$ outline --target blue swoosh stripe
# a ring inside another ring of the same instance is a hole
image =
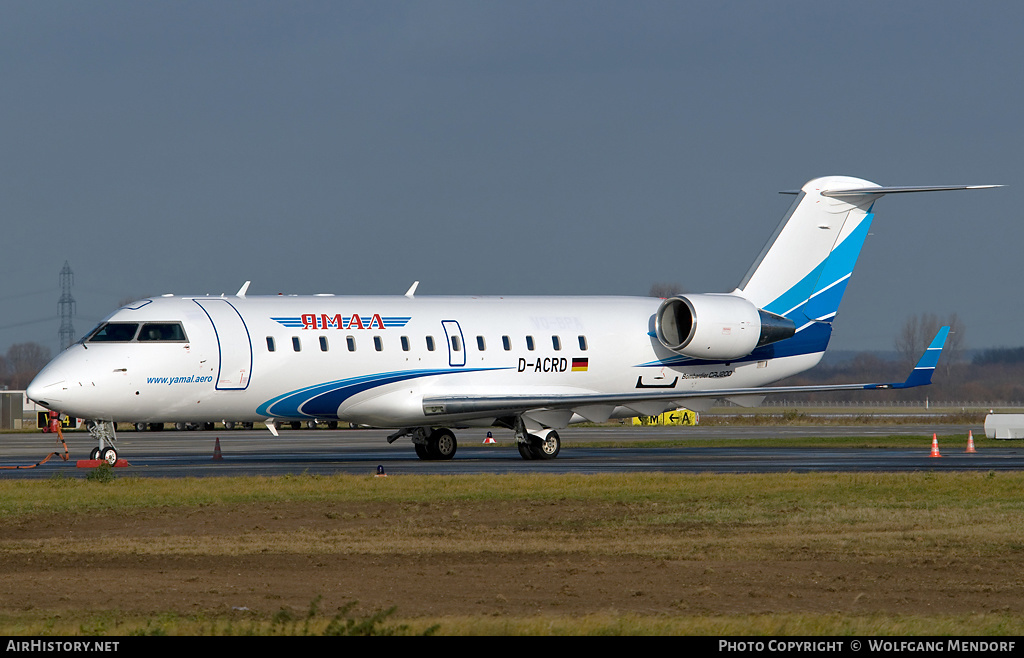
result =
[[[274,418],[291,418],[300,417],[315,418],[336,417],[338,409],[347,399],[359,393],[377,387],[412,379],[444,374],[504,369],[506,368],[488,368],[400,371],[374,374],[327,382],[295,390],[273,398],[260,405],[257,409],[258,414]]]
[[[785,315],[796,321],[795,316],[799,311],[802,317],[815,318],[826,316],[837,312],[846,283],[843,279],[851,275],[869,231],[874,215],[869,211],[857,228],[840,244],[836,246],[827,258],[794,286],[764,307],[764,310],[781,315]],[[811,297],[816,292],[841,281],[821,294]],[[798,325],[803,323],[797,320]]]

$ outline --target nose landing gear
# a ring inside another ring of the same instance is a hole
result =
[[[112,466],[118,465],[118,453],[114,445],[116,438],[114,422],[101,420],[99,421],[94,420],[87,422],[87,428],[91,435],[97,439],[98,443],[98,447],[93,449],[90,453],[90,459],[95,460],[101,460]],[[121,465],[126,465],[123,459]]]

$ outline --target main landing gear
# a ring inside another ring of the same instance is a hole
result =
[[[543,430],[533,434],[527,434],[521,439],[517,434],[517,447],[524,460],[543,460],[554,459],[560,451],[560,438],[555,430]]]
[[[430,428],[418,427],[403,429],[389,436],[387,441],[391,443],[404,436],[410,436],[417,456],[422,460],[451,460],[457,451],[457,441],[454,433],[449,428]],[[530,433],[517,431],[516,435],[517,447],[521,456],[528,460],[544,460],[553,459],[560,453],[560,439],[556,431],[549,429],[541,429]]]
[[[392,443],[399,438],[407,435],[411,437],[417,456],[422,460],[451,460],[457,450],[457,441],[455,435],[450,429],[444,428],[431,429],[431,428],[418,427],[403,429],[389,436],[387,442]]]

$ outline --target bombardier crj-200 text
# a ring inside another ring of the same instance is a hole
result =
[[[278,422],[316,419],[395,429],[388,442],[408,436],[421,459],[451,459],[458,445],[452,427],[500,427],[513,429],[523,459],[552,459],[560,452],[558,430],[574,422],[655,414],[682,407],[701,410],[722,397],[752,407],[770,393],[913,387],[929,383],[948,330],[942,328],[906,382],[769,388],[765,386],[817,365],[827,345],[839,305],[873,218],[873,203],[884,194],[969,189],[987,186],[885,187],[855,177],[824,177],[807,183],[740,285],[728,294],[682,294],[668,299],[617,297],[416,297],[415,285],[403,296],[246,296],[247,284],[233,296],[166,296],[144,299],[116,310],[86,337],[57,356],[30,384],[27,397],[52,410],[90,420],[98,445],[92,456],[115,461],[115,423],[261,421],[275,434]]]

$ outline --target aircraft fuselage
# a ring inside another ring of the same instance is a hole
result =
[[[653,318],[661,299],[620,297],[509,297],[441,298],[306,296],[265,297],[156,297],[121,308],[103,321],[122,333],[89,337],[65,351],[37,377],[32,394],[40,402],[71,415],[119,422],[242,421],[321,419],[389,427],[435,424],[454,419],[445,414],[425,414],[423,398],[440,395],[501,395],[630,394],[646,390],[683,391],[760,386],[808,368],[820,359],[820,353],[779,358],[708,361],[685,359],[663,347],[653,334]],[[145,332],[180,323],[181,333],[149,338]],[[488,425],[494,420],[454,415],[459,422]],[[634,409],[615,408],[613,416],[638,415]]]

